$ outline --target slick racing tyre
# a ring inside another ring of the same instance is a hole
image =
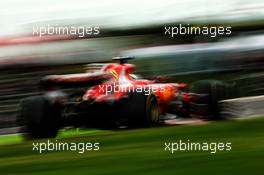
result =
[[[32,138],[43,138],[56,137],[57,133],[58,133],[59,127],[60,111],[59,107],[51,103],[48,99],[43,96],[37,96],[33,97],[30,97],[22,100],[20,106],[20,116],[23,118],[28,136]]]
[[[197,94],[205,95],[206,96],[202,98],[194,105],[199,106],[205,105],[208,107],[205,116],[205,118],[212,120],[215,120],[222,119],[220,106],[218,102],[222,100],[232,98],[234,93],[234,88],[233,86],[223,82],[216,80],[199,80],[201,81],[194,82],[190,88],[190,92]],[[200,107],[196,108],[194,112],[198,112],[196,111],[199,110],[199,108]]]
[[[160,116],[160,113],[158,101],[157,97],[153,94],[151,94],[147,97],[146,102],[146,114],[145,119],[147,124],[150,125],[154,125],[158,124]]]
[[[129,110],[126,110],[129,116],[131,123],[142,126],[154,126],[158,124],[159,123],[160,115],[160,111],[159,107],[158,100],[155,94],[152,93],[148,95],[146,95],[142,93],[134,93],[130,95],[129,100],[127,105],[128,109]]]

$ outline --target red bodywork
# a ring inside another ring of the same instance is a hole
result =
[[[148,96],[150,93],[154,93],[158,97],[160,108],[160,110],[162,113],[166,111],[166,107],[170,102],[172,100],[178,95],[180,89],[186,87],[186,84],[168,83],[158,83],[154,80],[149,80],[143,79],[139,80],[134,78],[132,73],[134,72],[135,66],[131,64],[118,64],[112,63],[114,64],[109,64],[102,68],[102,72],[108,73],[112,74],[110,78],[101,84],[95,86],[87,90],[84,96],[83,95],[83,100],[89,100],[94,101],[98,103],[107,101],[111,100],[112,101],[120,100],[121,98],[128,97],[128,93],[143,93]]]
[[[185,103],[191,100],[191,96],[187,93],[180,92],[180,91],[188,86],[183,83],[160,83],[156,80],[137,79],[134,75],[135,66],[131,64],[115,63],[109,63],[111,64],[106,64],[99,70],[95,72],[89,73],[76,74],[66,75],[55,75],[47,76],[44,80],[45,83],[64,84],[73,84],[83,82],[98,82],[91,85],[91,87],[87,89],[82,98],[82,101],[85,101],[98,103],[113,102],[121,100],[123,98],[128,98],[130,93],[143,93],[148,96],[150,93],[154,93],[158,100],[160,108],[160,113],[165,113],[167,109],[170,102],[178,97]],[[176,110],[180,107],[175,106]]]

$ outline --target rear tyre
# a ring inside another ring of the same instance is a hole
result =
[[[23,119],[25,123],[26,131],[29,137],[34,138],[43,138],[56,137],[57,134],[59,129],[59,122],[61,114],[60,111],[59,107],[53,104],[47,99],[43,96],[36,96],[34,97],[30,97],[25,99],[21,101],[21,109],[20,114]]]

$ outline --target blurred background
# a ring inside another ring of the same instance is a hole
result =
[[[39,94],[38,84],[41,77],[51,74],[63,74],[84,72],[87,68],[87,64],[97,62],[111,62],[112,56],[123,55],[135,56],[136,59],[131,62],[137,65],[136,73],[146,78],[161,75],[171,76],[175,82],[184,82],[189,83],[202,79],[216,79],[234,83],[239,87],[239,97],[264,95],[264,2],[260,0],[224,0],[220,1],[204,0],[187,0],[183,1],[177,0],[163,1],[143,0],[139,1],[107,0],[88,1],[84,0],[67,1],[37,0],[10,0],[0,3],[0,128],[14,127],[19,101],[23,98]],[[172,37],[164,34],[164,26],[178,26],[179,24],[193,26],[230,26],[232,33],[228,35],[220,35],[216,37],[211,37],[207,35],[179,35]],[[58,34],[38,36],[33,34],[36,28],[47,25],[67,27],[90,26],[97,26],[101,29],[98,35],[86,35],[79,37],[73,34],[64,35]]]

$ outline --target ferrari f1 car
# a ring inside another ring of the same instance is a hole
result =
[[[101,68],[86,73],[63,75],[50,75],[43,78],[40,83],[44,89],[42,95],[26,98],[21,101],[20,107],[21,109],[19,115],[25,123],[27,132],[30,136],[39,138],[44,137],[55,137],[59,129],[64,126],[71,125],[87,125],[97,127],[108,128],[122,126],[152,126],[162,123],[162,117],[170,112],[179,116],[190,117],[196,116],[211,119],[215,119],[219,118],[219,110],[218,101],[227,98],[229,85],[218,81],[204,80],[196,82],[189,88],[187,84],[181,83],[167,83],[167,77],[158,77],[152,80],[140,79],[138,75],[133,74],[135,66],[125,62],[133,57],[116,57],[112,58],[120,63],[115,63],[101,64]]]

